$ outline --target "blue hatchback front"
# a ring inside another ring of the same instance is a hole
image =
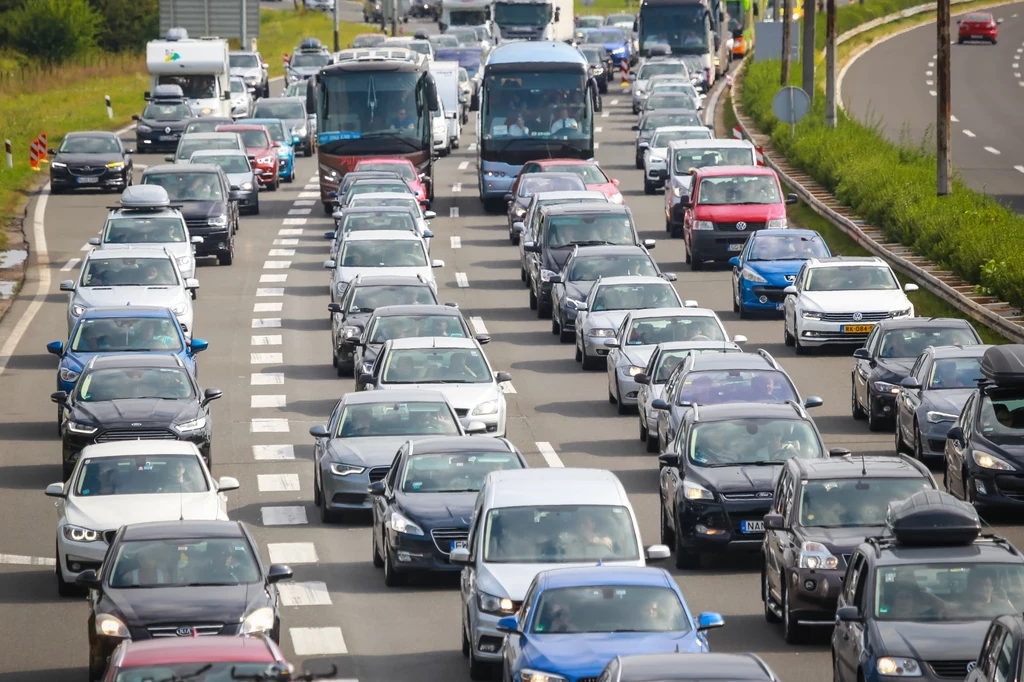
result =
[[[283,182],[293,182],[295,174],[295,145],[300,142],[299,138],[292,136],[287,125],[282,119],[259,118],[237,120],[237,124],[249,124],[266,126],[273,142],[280,142],[280,146],[277,147],[279,164],[279,176]]]
[[[693,618],[679,589],[669,573],[656,567],[599,566],[547,570],[538,574],[529,589],[518,615],[501,618],[497,628],[508,633],[503,646],[503,680],[517,682],[578,682],[584,679],[597,679],[608,662],[617,656],[679,652],[709,652],[706,630],[722,626],[725,622],[718,613],[705,613]]]
[[[781,312],[785,296],[784,289],[792,284],[804,262],[810,258],[826,258],[831,256],[826,243],[816,231],[791,229],[752,231],[739,256],[731,258],[733,310],[743,317],[755,312]]]

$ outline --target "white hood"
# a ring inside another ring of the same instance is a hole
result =
[[[589,312],[586,314],[585,325],[587,329],[603,328],[618,329],[624,319],[629,312],[628,310],[612,310],[608,311]]]
[[[126,524],[177,520],[183,518],[187,520],[216,520],[221,518],[219,510],[219,493],[208,491],[201,493],[163,493],[139,495],[107,495],[92,497],[69,497],[65,507],[65,516],[68,523],[99,531],[115,530]]]
[[[857,312],[885,312],[903,310],[912,306],[903,291],[898,289],[882,291],[837,291],[805,292],[801,294],[802,303],[809,308],[828,313]]]
[[[521,601],[525,596],[527,590],[538,573],[546,570],[593,566],[598,563],[594,561],[577,563],[488,563],[482,562],[478,563],[477,583],[478,591],[501,597],[506,597],[514,601]],[[645,566],[643,559],[636,561],[609,561],[602,564],[608,566]]]
[[[367,276],[402,276],[415,277],[419,275],[423,276],[427,281],[432,283],[434,279],[431,267],[429,265],[420,267],[341,267],[337,269],[337,281],[349,283],[359,274],[363,274]]]
[[[401,384],[400,389],[421,389],[438,391],[442,393],[456,409],[466,409],[471,410],[482,402],[498,399],[501,394],[495,383],[438,384],[434,383],[425,383],[423,384]]]
[[[81,287],[75,290],[74,301],[87,307],[104,307],[134,305],[169,307],[188,302],[186,294],[180,286],[115,286],[111,287]]]

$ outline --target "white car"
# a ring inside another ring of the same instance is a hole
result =
[[[667,170],[667,156],[669,145],[674,140],[710,140],[714,137],[710,128],[703,126],[666,126],[655,129],[648,143],[643,144],[645,148],[643,158],[644,180],[644,188],[645,194],[654,194],[656,190],[664,186],[665,180],[662,176],[662,172]]]
[[[438,109],[432,115],[432,138],[433,150],[437,152],[442,156],[448,155],[451,151],[451,140],[448,121],[443,105],[438,100]]]
[[[55,498],[58,518],[56,533],[56,580],[60,596],[76,595],[75,577],[85,570],[98,570],[108,548],[106,532],[116,532],[122,525],[161,521],[190,520],[228,520],[226,491],[238,489],[240,483],[232,477],[213,478],[198,449],[192,442],[175,440],[138,440],[105,443],[87,446],[82,452],[72,474],[66,483],[53,483],[46,488],[45,495]]]
[[[420,276],[436,290],[436,282],[432,269],[444,267],[444,260],[429,260],[426,241],[412,232],[382,231],[361,231],[347,234],[337,253],[337,257],[324,262],[322,267],[332,271],[330,286],[331,302],[340,302],[351,280],[358,274],[373,276],[394,275],[415,277]]]
[[[918,291],[918,285],[909,283],[902,287],[886,261],[876,257],[835,257],[808,260],[800,270],[793,285],[784,288],[784,341],[787,346],[795,346],[797,354],[805,353],[807,348],[832,344],[862,345],[877,322],[884,319],[914,317],[914,307],[904,292]]]
[[[243,78],[238,76],[232,76],[230,79],[231,93],[231,117],[235,119],[246,118],[250,117],[254,106],[254,100]]]
[[[652,78],[659,75],[678,75],[688,79],[691,77],[685,61],[679,58],[658,58],[647,60],[641,63],[632,81],[632,108],[633,114],[637,114],[648,97],[648,81]]]

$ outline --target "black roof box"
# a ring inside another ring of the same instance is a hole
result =
[[[921,490],[905,500],[892,503],[887,515],[886,524],[889,531],[896,539],[899,544],[921,546],[950,546],[971,544],[981,533],[980,519],[974,507],[938,490]]]
[[[319,39],[314,37],[302,39],[300,43],[300,50],[319,50],[323,47]]]
[[[990,381],[1001,386],[1024,386],[1024,345],[1014,344],[994,346],[984,352],[981,364],[981,371],[983,376]]]

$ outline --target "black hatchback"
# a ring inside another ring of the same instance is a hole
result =
[[[133,115],[132,119],[136,121],[136,137],[137,147],[140,153],[151,153],[161,151],[176,151],[180,138],[189,122],[194,119],[195,115],[183,95],[180,87],[171,85],[158,86],[151,97],[147,96],[148,103],[140,115]]]
[[[50,165],[50,175],[51,193],[56,194],[79,188],[94,188],[121,191],[131,183],[133,149],[126,149],[119,138],[111,132],[92,131],[69,133],[58,148],[47,150],[52,159]]]

